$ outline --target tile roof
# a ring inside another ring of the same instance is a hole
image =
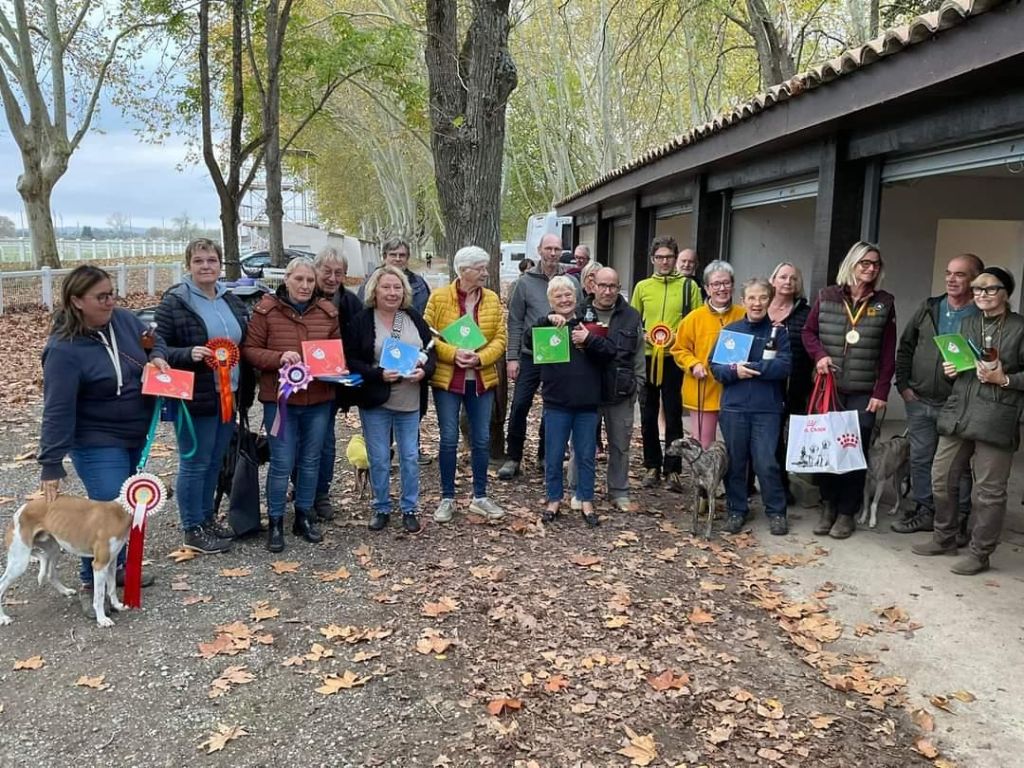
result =
[[[648,150],[631,161],[587,184],[555,204],[556,208],[566,204],[617,178],[718,133],[742,121],[752,118],[775,105],[797,97],[802,93],[822,87],[848,74],[929,39],[936,33],[959,25],[969,18],[986,12],[1001,4],[1006,0],[945,0],[937,10],[915,17],[908,24],[886,30],[879,36],[857,47],[847,50],[835,57],[755,96],[747,102],[716,118],[675,137],[666,143]]]

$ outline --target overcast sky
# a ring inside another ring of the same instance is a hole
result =
[[[212,228],[218,226],[218,201],[204,164],[190,165],[181,170],[176,167],[186,161],[185,139],[173,136],[160,146],[141,142],[113,107],[103,111],[99,123],[105,134],[93,130],[70,160],[68,170],[55,187],[52,208],[56,226],[70,227],[78,225],[107,226],[107,218],[116,211],[130,216],[133,227],[171,226],[171,219],[186,212],[193,221]],[[8,216],[20,227],[24,225],[23,208],[15,185],[22,167],[20,152],[5,123],[0,121],[0,214]]]

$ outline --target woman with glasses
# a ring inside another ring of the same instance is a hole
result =
[[[883,262],[877,245],[858,241],[850,249],[838,270],[837,283],[822,290],[811,309],[802,332],[803,345],[815,363],[815,369],[818,375],[834,374],[842,410],[857,410],[859,417],[862,449],[866,457],[869,449],[877,412],[885,407],[895,369],[895,353],[897,337],[894,297],[880,288],[884,274]],[[840,539],[848,538],[855,530],[854,516],[861,506],[866,476],[866,469],[839,475],[823,474],[818,477],[822,500],[820,519],[813,533]]]
[[[944,362],[943,373],[954,382],[952,390],[937,418],[939,440],[932,467],[932,490],[935,507],[933,540],[912,546],[913,552],[924,557],[957,553],[958,499],[961,477],[974,471],[969,553],[953,562],[951,572],[969,576],[989,570],[989,558],[999,542],[1007,505],[1007,488],[1013,457],[1020,444],[1020,419],[1024,409],[1024,318],[1009,309],[1008,302],[1016,284],[1010,273],[999,266],[987,267],[972,282],[973,299],[980,313],[964,319],[959,333],[981,354],[974,368],[958,372],[953,364]]]
[[[94,266],[79,266],[63,279],[60,305],[42,355],[44,399],[38,460],[41,466],[41,486],[47,501],[53,501],[59,493],[60,480],[66,476],[62,461],[68,454],[90,500],[107,501],[116,499],[125,480],[135,472],[143,450],[153,412],[153,401],[142,396],[142,371],[148,362],[160,370],[167,370],[165,343],[129,310],[115,307],[111,275]],[[80,570],[81,588],[79,592],[81,607],[86,616],[94,620],[92,558],[82,558]],[[118,559],[117,582],[123,584],[124,549]],[[143,576],[143,587],[152,583],[152,577]]]
[[[706,449],[716,440],[722,385],[711,375],[710,362],[720,331],[726,326],[743,318],[745,314],[744,306],[733,304],[734,270],[729,263],[715,259],[704,270],[704,283],[708,296],[704,305],[686,315],[680,322],[671,351],[678,366],[684,372],[683,391],[683,406],[690,411],[690,432]]]
[[[457,347],[440,338],[436,341],[437,365],[431,380],[440,433],[439,460],[442,498],[433,518],[438,522],[450,522],[455,510],[455,480],[460,412],[465,409],[470,433],[473,493],[469,511],[496,521],[504,516],[504,511],[487,497],[487,474],[490,444],[490,423],[495,391],[499,378],[496,366],[503,358],[508,343],[500,297],[486,287],[490,257],[486,251],[476,246],[469,246],[456,251],[451,265],[457,277],[448,287],[433,292],[428,300],[424,320],[433,329],[442,330],[465,317],[471,318],[482,332],[484,344],[474,349]]]

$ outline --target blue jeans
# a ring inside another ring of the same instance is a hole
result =
[[[219,413],[211,416],[193,417],[196,439],[196,450],[191,459],[180,458],[176,487],[178,511],[183,529],[192,528],[212,520],[214,515],[213,502],[222,461],[234,431],[234,422],[222,423]],[[192,442],[186,437],[184,444],[179,439],[179,448],[183,447],[187,450]]]
[[[532,354],[524,351],[519,357],[520,368],[515,384],[508,416],[506,456],[511,460],[518,462],[522,461],[527,433],[527,423],[529,412],[533,405],[535,395],[541,383],[542,367],[534,364]],[[539,434],[540,446],[537,456],[542,459],[546,444],[543,419],[542,419]]]
[[[907,427],[910,449],[911,487],[915,504],[934,514],[935,504],[933,499],[931,474],[939,438],[937,430],[937,420],[940,407],[921,400],[914,400],[905,404]],[[972,476],[970,471],[962,473],[960,481],[958,507],[960,514],[969,514],[971,508]]]
[[[85,487],[87,496],[94,501],[109,501],[117,499],[124,481],[135,473],[142,451],[141,447],[133,449],[101,446],[74,448],[69,452],[75,470]],[[93,581],[92,558],[82,558],[80,565],[80,578],[83,585],[92,585]],[[126,546],[118,555],[118,567],[123,567],[126,560]]]
[[[370,480],[374,495],[373,509],[375,513],[387,515],[392,511],[389,494],[390,484],[390,437],[393,431],[398,452],[401,482],[400,508],[403,514],[415,514],[417,510],[419,487],[418,442],[420,410],[405,412],[395,411],[382,407],[360,409],[361,422],[369,460]]]
[[[470,433],[474,498],[482,498],[487,496],[487,475],[489,456],[491,411],[494,399],[494,391],[490,390],[478,395],[475,381],[468,381],[465,394],[436,388],[433,390],[440,435],[439,460],[442,498],[451,499],[455,498],[455,479],[459,433],[459,418],[462,405],[466,410]]]
[[[277,437],[269,436],[271,458],[267,476],[266,491],[268,515],[271,519],[284,518],[288,484],[293,468],[297,468],[294,501],[295,510],[305,512],[311,510],[314,502],[322,449],[332,403],[327,402],[315,405],[288,407],[286,424]],[[264,422],[268,435],[279,407],[276,403],[264,403]]]
[[[328,496],[334,475],[336,455],[336,418],[339,408],[337,401],[330,403],[329,418],[320,457],[320,463],[315,498],[320,499]]]
[[[543,411],[545,435],[545,482],[548,502],[560,501],[564,495],[563,462],[566,446],[571,436],[576,468],[576,498],[582,502],[592,502],[594,497],[595,475],[596,431],[599,417],[597,410],[572,411],[546,406]]]
[[[753,413],[722,410],[719,414],[719,422],[728,454],[729,466],[725,485],[726,489],[729,515],[748,516],[747,490],[748,459],[752,460],[754,472],[760,484],[761,495],[766,514],[770,516],[786,516],[786,502],[781,469],[774,455],[783,419],[783,413]]]

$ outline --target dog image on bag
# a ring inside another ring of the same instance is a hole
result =
[[[7,553],[6,568],[0,580],[0,625],[11,624],[12,618],[3,611],[3,599],[7,590],[27,569],[32,559],[39,561],[38,584],[50,583],[63,597],[74,596],[76,592],[59,581],[54,567],[60,550],[76,556],[93,558],[94,587],[93,603],[97,624],[102,627],[112,627],[114,622],[104,613],[107,601],[115,612],[125,608],[118,598],[116,591],[117,556],[128,540],[133,515],[117,501],[100,502],[78,497],[60,495],[52,503],[40,498],[22,505],[14,514],[5,536],[5,546]]]
[[[701,516],[702,508],[706,508],[706,516],[703,521],[703,534],[705,538],[710,538],[715,509],[715,501],[718,488],[722,483],[728,470],[728,457],[725,445],[720,441],[715,442],[705,451],[697,438],[689,436],[673,440],[666,452],[668,456],[679,456],[689,467],[695,491],[694,502],[691,514],[691,532],[696,535],[701,528]]]
[[[910,466],[910,448],[908,434],[905,432],[888,440],[876,440],[869,452],[867,480],[865,486],[862,509],[858,521],[862,526],[866,521],[871,529],[877,526],[877,510],[886,489],[891,489],[897,501],[888,514],[895,515],[899,508],[901,499],[905,494],[904,487],[909,488]]]

